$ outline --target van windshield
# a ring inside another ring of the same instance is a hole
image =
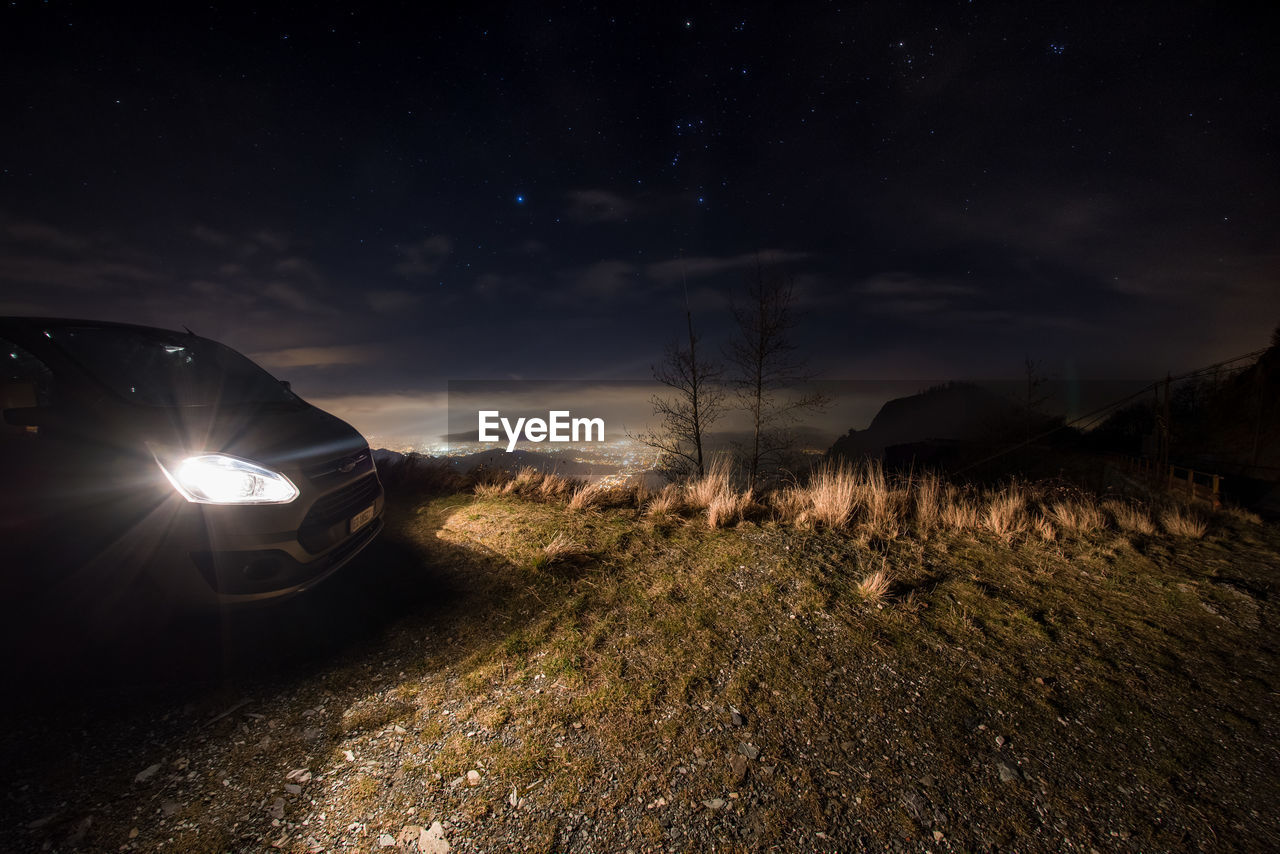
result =
[[[99,327],[53,327],[45,333],[85,370],[117,394],[130,402],[155,407],[236,406],[248,404],[296,403],[300,400],[268,373],[244,356],[219,343],[192,335],[123,328]]]

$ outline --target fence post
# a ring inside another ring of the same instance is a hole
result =
[[[1211,500],[1213,509],[1217,510],[1221,508],[1220,493],[1221,477],[1218,475],[1212,475],[1212,491]]]
[[[1187,475],[1188,487],[1191,500],[1193,501],[1196,499],[1197,485],[1195,481],[1195,476],[1196,472],[1191,469],[1187,469]]]

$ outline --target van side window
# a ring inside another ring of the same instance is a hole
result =
[[[0,337],[0,409],[22,408],[51,405],[53,393],[53,374],[42,361],[23,348]]]

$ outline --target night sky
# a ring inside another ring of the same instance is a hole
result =
[[[800,342],[824,378],[1017,377],[1028,354],[1054,375],[1145,378],[1261,348],[1280,319],[1276,19],[1223,4],[991,3],[741,5],[734,10],[658,5],[477,7],[178,4],[145,15],[104,4],[15,0],[1,9],[0,312],[119,320],[193,330],[243,350],[316,402],[326,401],[368,431],[380,406],[412,409],[454,379],[642,379],[684,321],[683,269],[696,321],[712,343],[729,334],[729,302],[760,258],[795,279]]]

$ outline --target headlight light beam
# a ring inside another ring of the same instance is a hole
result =
[[[196,503],[223,504],[285,504],[297,498],[299,491],[285,475],[251,462],[227,455],[215,453],[189,456],[169,465],[157,458],[160,467],[173,486],[189,501]]]

